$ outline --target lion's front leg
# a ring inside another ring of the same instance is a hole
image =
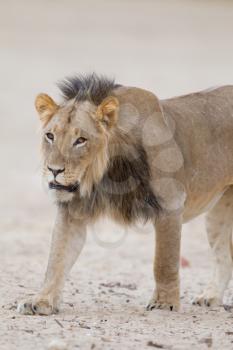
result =
[[[156,232],[156,251],[154,265],[154,274],[156,282],[156,288],[152,298],[147,308],[149,311],[155,308],[159,309],[178,310],[180,302],[179,281],[179,271],[181,227],[182,225],[180,215],[167,215],[160,218],[155,224]]]
[[[58,310],[61,299],[62,290],[68,273],[78,257],[84,244],[86,235],[86,228],[84,223],[79,220],[75,219],[69,214],[69,210],[67,205],[59,205],[58,210],[57,217],[54,229],[52,240],[49,260],[44,283],[40,292],[32,299],[18,304],[18,311],[22,314],[28,314],[32,315],[34,314],[47,315],[58,312]]]

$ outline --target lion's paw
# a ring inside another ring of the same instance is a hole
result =
[[[56,313],[58,313],[58,308],[56,307],[52,304],[46,299],[37,299],[39,300],[32,301],[22,302],[18,304],[17,310],[20,314],[25,315],[45,315],[47,316]]]
[[[219,294],[216,290],[212,288],[209,288],[201,294],[194,298],[192,302],[193,305],[206,306],[208,307],[220,305],[221,301],[219,295]]]
[[[179,309],[179,300],[174,299],[170,298],[161,298],[161,299],[155,296],[155,297],[153,296],[146,308],[148,312],[154,309],[160,309],[172,311],[178,311]]]

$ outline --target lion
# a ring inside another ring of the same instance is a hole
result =
[[[19,303],[18,310],[21,314],[31,314],[47,315],[58,312],[61,301],[63,287],[67,276],[80,253],[85,241],[87,227],[104,215],[125,226],[133,225],[139,220],[152,222],[156,232],[154,271],[156,287],[147,309],[179,310],[180,303],[179,268],[182,224],[187,222],[201,214],[206,213],[207,233],[210,246],[214,256],[214,271],[213,276],[203,293],[194,299],[194,304],[210,306],[221,302],[232,273],[232,255],[231,251],[233,216],[233,86],[225,86],[160,101],[152,92],[135,87],[122,86],[105,77],[92,74],[85,76],[75,76],[64,80],[59,86],[64,97],[59,105],[46,94],[40,94],[36,97],[35,106],[42,124],[43,181],[53,197],[57,207],[57,216],[54,229],[49,260],[44,283],[40,292],[32,299]]]

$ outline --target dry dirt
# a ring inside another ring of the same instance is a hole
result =
[[[182,308],[179,313],[160,311],[145,312],[145,307],[153,290],[152,260],[154,235],[150,226],[125,233],[110,225],[105,230],[104,236],[100,236],[103,226],[90,231],[86,246],[65,287],[64,300],[60,314],[48,317],[19,316],[15,311],[16,301],[39,290],[46,266],[51,232],[56,211],[42,190],[40,173],[38,124],[33,106],[33,100],[36,93],[43,91],[59,96],[54,83],[65,75],[77,72],[96,71],[116,76],[119,82],[151,89],[161,97],[175,95],[215,85],[233,83],[233,5],[232,1],[105,1],[60,1],[46,0],[36,1],[15,1],[0,2],[0,115],[1,121],[0,136],[1,182],[0,217],[0,350],[44,350],[52,339],[62,339],[70,349],[174,349],[233,349],[233,313],[224,311],[223,307],[209,309],[191,306],[191,300],[204,286],[210,275],[210,255],[204,231],[203,218],[199,218],[184,227],[182,253],[190,262],[190,267],[181,270]],[[233,287],[231,284],[226,294],[225,302],[230,304]],[[112,244],[119,236],[123,238],[120,244]]]

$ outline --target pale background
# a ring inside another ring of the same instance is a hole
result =
[[[153,289],[152,265],[153,237],[150,227],[141,232],[129,232],[119,247],[108,249],[99,244],[93,235],[89,235],[88,243],[67,284],[61,314],[47,318],[18,316],[15,310],[15,301],[39,289],[45,269],[55,210],[42,189],[40,177],[39,136],[39,125],[33,104],[35,95],[40,92],[50,93],[54,98],[60,98],[55,83],[67,75],[94,71],[115,77],[118,83],[145,88],[153,91],[162,98],[194,91],[212,86],[233,83],[233,1],[172,0],[168,1],[108,1],[48,0],[34,1],[0,0],[0,158],[1,162],[0,233],[0,349],[13,350],[45,349],[50,340],[54,338],[62,339],[73,349],[145,349],[150,340],[172,349],[205,349],[212,340],[212,348],[232,349],[233,335],[226,332],[232,331],[232,315],[219,308],[210,311],[191,306],[190,302],[193,296],[201,290],[210,272],[209,255],[202,218],[196,220],[184,227],[183,255],[189,258],[191,267],[182,270],[182,309],[179,314],[156,311],[148,314],[144,311]],[[109,234],[117,240],[116,230],[109,226]],[[56,323],[55,319],[60,321],[63,328]],[[105,235],[104,240],[112,240]],[[101,282],[110,286],[105,288]]]

